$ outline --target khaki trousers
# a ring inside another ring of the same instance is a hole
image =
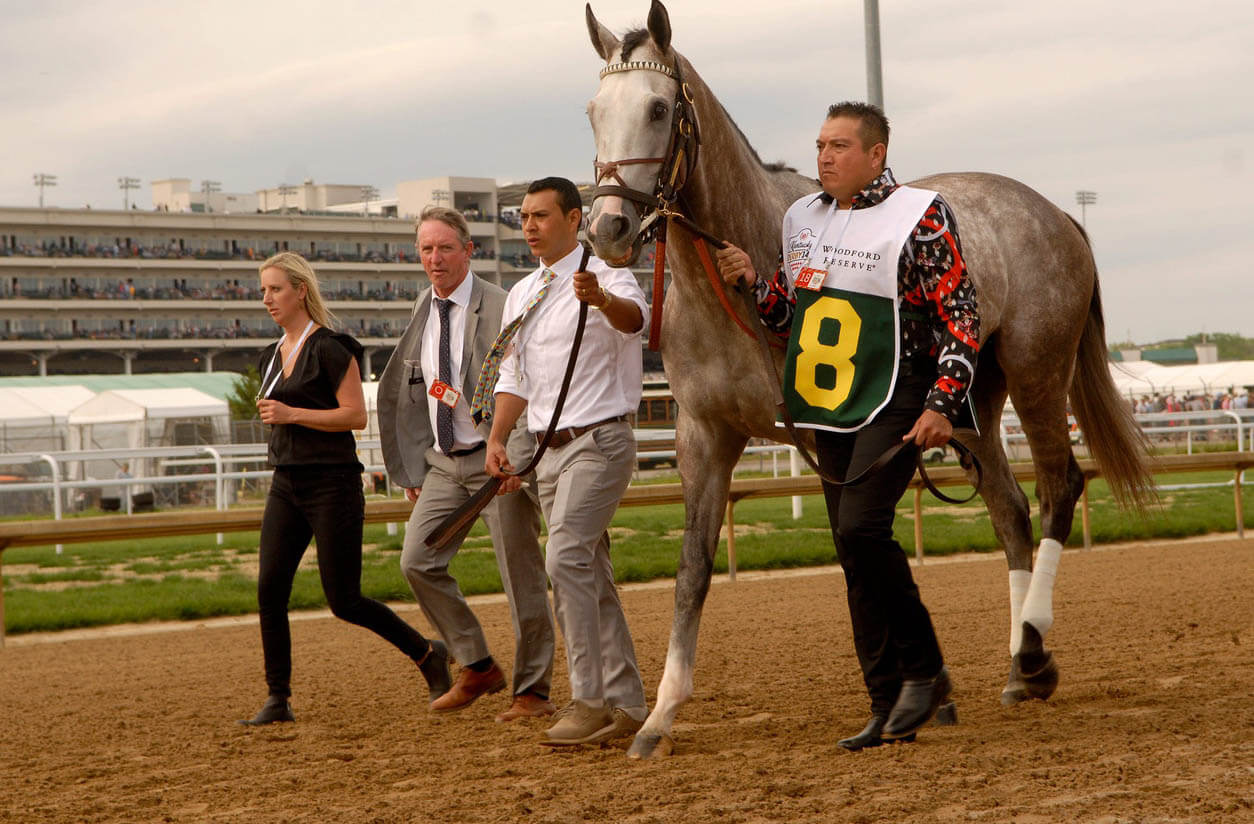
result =
[[[536,469],[540,498],[548,528],[546,567],[553,587],[555,608],[566,646],[573,699],[603,699],[608,706],[635,710],[645,707],[644,690],[625,616],[616,591],[610,557],[610,541],[607,529],[631,478],[635,463],[636,445],[629,423],[621,422],[599,426],[561,447],[547,450]]]
[[[403,546],[401,568],[421,608],[457,660],[464,665],[478,661],[490,655],[483,630],[447,566],[460,548],[471,525],[435,552],[424,544],[427,536],[490,478],[484,468],[484,450],[460,457],[449,457],[429,448],[426,454],[429,470],[409,520]],[[555,640],[543,560],[538,541],[540,524],[538,500],[533,479],[513,494],[495,497],[481,515],[490,533],[503,585],[509,603],[516,642],[513,675],[513,694],[531,691],[549,696]]]

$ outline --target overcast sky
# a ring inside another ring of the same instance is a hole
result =
[[[587,38],[581,1],[533,0],[524,3],[276,0],[50,0],[8,6],[0,33],[0,205],[34,205],[33,172],[56,174],[59,181],[45,196],[49,206],[119,208],[118,175],[142,179],[136,202],[150,208],[149,182],[166,177],[218,180],[225,191],[248,191],[298,180],[375,185],[386,197],[399,181],[448,174],[494,177],[506,183],[552,173],[588,180],[594,147],[583,107],[595,91],[600,63]],[[1249,216],[1254,183],[1254,4],[1247,0],[1162,0],[938,3],[884,0],[880,9],[886,110],[894,126],[890,162],[901,181],[941,171],[985,170],[1021,179],[1076,216],[1075,190],[1098,192],[1087,218],[1101,274],[1110,340],[1145,342],[1202,331],[1254,334],[1254,227]],[[867,96],[861,0],[670,0],[674,43],[692,62],[766,160],[783,160],[814,175],[813,140],[829,102]],[[600,0],[593,10],[617,34],[645,21],[647,0]]]

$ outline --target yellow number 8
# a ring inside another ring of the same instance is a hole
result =
[[[806,311],[798,342],[800,351],[797,357],[795,387],[796,393],[811,406],[832,411],[838,408],[849,396],[853,381],[855,369],[852,359],[857,350],[862,320],[848,300],[822,295]],[[823,344],[819,337],[823,322],[829,319],[839,323],[839,332],[835,344]],[[828,390],[817,386],[817,370],[821,365],[830,365],[835,371],[835,385]]]

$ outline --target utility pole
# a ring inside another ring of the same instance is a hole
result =
[[[206,179],[201,181],[201,189],[204,199],[204,208],[206,213],[211,212],[211,195],[215,193],[220,192],[221,188],[220,182]]]
[[[864,0],[865,40],[867,85],[868,91],[868,102],[884,109],[881,63],[880,34],[878,0]]]
[[[133,177],[126,176],[117,178],[118,187],[124,192],[124,210],[129,210],[129,190],[138,189],[140,185],[140,180]]]
[[[37,173],[33,175],[34,185],[39,188],[39,208],[44,208],[44,189],[47,187],[52,187],[57,185],[57,176],[43,173]]]
[[[377,198],[379,194],[377,188],[371,185],[362,186],[361,193],[363,201],[363,216],[369,216],[369,204],[371,200]]]
[[[1086,209],[1087,205],[1094,205],[1097,201],[1097,193],[1093,191],[1083,190],[1078,190],[1076,193],[1076,202],[1082,207],[1082,227],[1086,228]]]

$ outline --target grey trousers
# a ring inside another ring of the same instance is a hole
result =
[[[452,458],[429,448],[426,454],[429,470],[407,525],[400,565],[421,609],[461,664],[473,663],[490,655],[484,632],[447,567],[460,548],[471,525],[435,552],[424,541],[440,522],[490,479],[484,468],[484,451]],[[538,541],[540,522],[534,480],[515,493],[497,497],[481,512],[493,542],[502,582],[510,607],[516,642],[513,676],[513,694],[532,691],[549,697],[555,641],[543,560]]]
[[[561,447],[547,450],[537,468],[540,497],[548,527],[546,566],[553,588],[556,613],[564,637],[573,699],[603,699],[608,706],[635,710],[646,707],[643,686],[625,616],[616,591],[610,557],[610,542],[607,529],[631,478],[637,450],[630,426],[626,422],[603,425]]]

